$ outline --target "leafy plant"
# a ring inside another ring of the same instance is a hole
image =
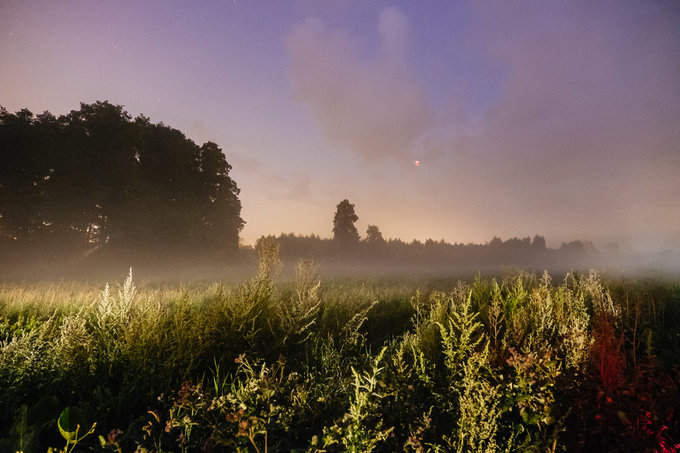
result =
[[[92,424],[89,430],[85,431],[84,417],[80,409],[73,407],[66,407],[62,412],[57,421],[57,426],[62,437],[66,440],[66,444],[63,449],[59,450],[49,448],[48,453],[70,453],[75,450],[76,445],[93,433],[96,426],[96,422]]]
[[[377,356],[370,371],[362,373],[352,367],[352,374],[354,378],[353,393],[350,402],[349,409],[342,418],[329,428],[325,428],[320,442],[316,441],[311,442],[314,449],[322,448],[324,452],[328,449],[359,453],[360,452],[370,452],[377,448],[391,433],[393,428],[384,428],[382,418],[380,402],[386,395],[380,392],[384,384],[379,378],[384,368],[379,366],[387,349],[383,348]]]
[[[482,323],[477,320],[478,314],[471,311],[471,292],[465,297],[451,298],[454,308],[447,324],[437,323],[440,329],[446,368],[449,376],[448,397],[453,400],[457,429],[454,435],[444,437],[448,447],[457,451],[466,451],[470,450],[491,452],[497,450],[496,437],[498,427],[497,422],[500,415],[498,387],[490,380],[489,359],[489,342],[482,330]]]

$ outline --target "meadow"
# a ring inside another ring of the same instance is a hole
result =
[[[311,261],[299,261],[292,279],[280,279],[281,265],[276,249],[263,252],[256,276],[239,284],[155,284],[135,281],[133,272],[110,285],[75,283],[0,285],[0,452],[81,451],[138,452],[286,452],[649,451],[680,451],[680,283],[670,280],[607,278],[594,271],[556,276],[523,272],[457,281],[354,279],[320,281],[318,269]]]

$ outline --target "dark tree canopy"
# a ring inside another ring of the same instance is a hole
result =
[[[535,235],[532,240],[531,245],[534,249],[539,250],[546,250],[546,241],[544,237],[539,235]]]
[[[144,115],[133,119],[122,107],[105,102],[91,104],[81,104],[80,109],[57,118],[47,112],[36,116],[26,109],[10,115],[4,108],[0,112],[0,241],[18,246],[39,246],[57,243],[66,248],[75,249],[102,247],[116,248],[120,247],[209,250],[232,250],[238,247],[238,235],[244,223],[240,216],[239,188],[229,176],[231,168],[220,148],[212,141],[199,146],[179,131],[162,124],[152,124]]]
[[[353,206],[346,198],[338,204],[334,217],[333,225],[334,240],[335,240],[342,244],[353,244],[359,242],[359,234],[354,224],[358,219]]]
[[[366,242],[372,244],[380,244],[385,242],[381,232],[378,227],[379,226],[373,225],[368,225],[366,233]]]

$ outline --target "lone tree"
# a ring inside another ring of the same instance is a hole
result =
[[[338,243],[338,246],[343,245],[355,244],[359,242],[359,234],[354,224],[358,219],[353,206],[346,198],[338,204],[334,218],[333,225],[334,240]]]

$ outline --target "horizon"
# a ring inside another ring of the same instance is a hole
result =
[[[528,240],[532,242],[537,237],[546,241],[545,249],[551,251],[558,251],[565,246],[572,246],[578,243],[584,246],[585,251],[592,251],[592,246],[598,253],[628,255],[640,255],[644,256],[659,255],[670,253],[680,258],[680,251],[670,248],[654,250],[641,250],[622,246],[615,242],[611,242],[599,244],[585,239],[574,238],[557,243],[539,234],[520,236],[504,237],[497,235],[480,242],[462,242],[450,241],[445,238],[429,238],[422,240],[416,238],[384,237],[385,243],[398,242],[410,246],[417,242],[423,245],[430,241],[439,244],[461,247],[476,246],[488,246],[495,240],[499,240],[503,243],[515,240]],[[304,239],[309,238],[317,239],[321,241],[334,241],[333,235],[326,236],[313,233],[305,234],[290,232],[283,232],[276,234],[269,234],[261,236],[252,244],[247,244],[240,241],[239,248],[248,248],[255,249],[257,240],[267,237],[272,237],[277,240],[287,236]],[[360,239],[363,243],[366,239],[366,235],[360,233]]]
[[[367,225],[377,225],[386,239],[484,244],[496,236],[503,239],[544,236],[550,249],[571,241],[589,241],[599,247],[611,242],[635,252],[680,251],[680,94],[680,5],[673,2],[573,2],[562,4],[483,2],[435,3],[428,9],[409,2],[315,2],[302,0],[284,4],[204,2],[189,5],[176,2],[52,3],[11,1],[0,4],[0,55],[5,65],[0,74],[0,104],[12,113],[25,107],[35,113],[49,111],[57,116],[101,99],[122,106],[134,117],[142,114],[179,130],[199,145],[211,140],[223,149],[239,189],[245,227],[240,235],[241,243],[253,245],[260,236],[287,234],[331,237],[336,204],[346,198],[356,207],[358,232],[364,237]]]

